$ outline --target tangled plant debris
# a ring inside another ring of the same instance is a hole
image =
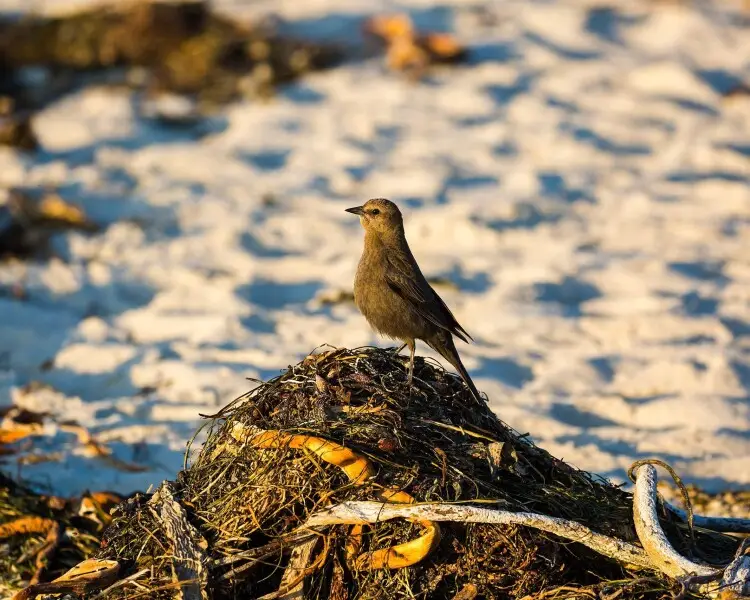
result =
[[[107,82],[120,81],[144,88],[151,94],[169,92],[195,95],[202,104],[222,103],[244,95],[268,95],[276,85],[296,79],[308,72],[333,66],[340,62],[343,53],[338,47],[283,37],[265,27],[246,25],[216,13],[207,2],[164,2],[119,3],[57,17],[30,16],[22,19],[0,18],[0,115],[0,143],[35,149],[36,141],[29,127],[29,111],[39,109],[53,99],[85,82],[84,75],[108,70]],[[33,83],[18,74],[30,67],[44,70],[44,78],[35,77]]]
[[[145,90],[151,98],[180,94],[194,96],[201,108],[227,102],[243,96],[270,96],[279,84],[294,80],[312,71],[329,68],[340,64],[349,51],[338,45],[294,39],[281,35],[267,22],[245,24],[213,11],[206,0],[176,2],[165,1],[116,3],[61,16],[0,17],[0,144],[33,151],[39,147],[33,128],[33,114],[55,98],[93,80],[92,75],[105,73],[104,82],[123,84]],[[373,16],[364,23],[364,32],[386,45],[388,67],[420,77],[430,65],[453,63],[466,59],[467,50],[448,33],[417,32],[407,14]],[[35,69],[33,77],[23,76],[29,69]]]
[[[388,67],[396,71],[404,71],[419,78],[430,65],[456,63],[466,59],[468,52],[454,37],[447,33],[421,32],[417,31],[408,15],[402,14],[374,16],[364,24],[364,32],[382,41],[387,47],[386,60]]]
[[[404,71],[419,78],[430,65],[456,63],[466,59],[468,52],[454,37],[446,33],[418,32],[408,15],[401,14],[375,16],[367,20],[363,28],[366,33],[382,41],[386,46],[386,64],[395,71]]]
[[[56,193],[41,193],[19,190],[10,190],[5,204],[0,204],[0,259],[13,258],[27,258],[43,254],[48,248],[48,240],[54,233],[69,230],[96,232],[99,228],[96,224],[89,220],[81,208],[66,201]]]
[[[39,495],[15,483],[4,475],[0,475],[0,566],[2,573],[0,580],[0,593],[4,598],[28,584],[34,585],[56,578],[94,553],[99,548],[102,531],[111,520],[110,509],[123,500],[120,496],[109,492],[86,493],[79,498],[66,498]]]
[[[73,421],[57,422],[48,414],[33,412],[13,405],[0,409],[0,455],[5,456],[13,455],[19,471],[24,464],[35,463],[60,460],[57,453],[35,453],[33,438],[46,435],[44,424],[52,425],[56,429],[75,436],[83,454],[88,457],[99,459],[103,463],[125,472],[140,472],[148,470],[145,466],[121,460],[114,456],[110,448],[104,443],[98,440],[84,427]],[[26,442],[23,449],[16,443],[22,440]]]
[[[620,489],[559,461],[499,421],[485,404],[474,401],[459,378],[429,361],[417,359],[414,387],[407,387],[404,360],[392,351],[366,348],[327,350],[311,356],[231,403],[208,422],[208,440],[175,482],[164,482],[153,495],[136,495],[116,508],[97,557],[80,566],[88,579],[76,589],[81,598],[172,598],[178,590],[186,598],[288,598],[295,594],[311,598],[474,598],[611,597],[625,598],[700,597],[708,588],[662,573],[647,544],[642,547],[632,516],[634,497]],[[682,516],[652,502],[637,525],[656,530],[668,547],[718,581],[738,551],[739,539],[699,527],[691,528]],[[655,498],[655,478],[645,464],[637,476],[653,486],[640,487],[642,497]],[[72,574],[38,591],[70,591]],[[37,595],[32,586],[25,597]]]

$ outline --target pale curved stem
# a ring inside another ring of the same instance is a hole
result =
[[[694,515],[693,520],[694,526],[713,531],[727,533],[750,533],[750,519],[723,517],[717,517]],[[667,509],[684,522],[688,523],[688,516],[686,511],[664,500],[664,504]]]
[[[521,525],[539,529],[582,544],[603,555],[632,566],[644,568],[653,568],[652,562],[642,549],[628,543],[593,531],[589,528],[576,522],[534,513],[503,511],[467,505],[457,505],[440,503],[404,505],[367,501],[348,501],[322,510],[312,515],[305,524],[304,528],[338,524],[371,524],[401,518],[413,520],[448,521],[467,523],[510,524]]]
[[[710,566],[693,562],[679,554],[670,544],[659,523],[657,510],[656,469],[651,465],[645,464],[635,468],[634,473],[636,479],[633,498],[633,512],[636,531],[645,551],[658,569],[670,577],[679,578],[691,575],[706,576],[717,575],[721,571]]]

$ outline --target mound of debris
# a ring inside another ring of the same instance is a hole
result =
[[[657,501],[654,466],[638,465],[635,495],[559,461],[501,422],[484,403],[475,402],[459,378],[431,362],[417,358],[413,386],[407,386],[404,359],[392,351],[368,348],[327,350],[313,355],[233,402],[209,420],[207,441],[175,482],[165,482],[151,495],[136,495],[115,509],[98,555],[58,581],[24,591],[27,597],[61,590],[88,598],[334,598],[427,598],[444,599],[551,597],[661,598],[673,593],[699,596],[722,585],[742,591],[740,539],[710,530],[750,527],[739,520],[705,523]]]

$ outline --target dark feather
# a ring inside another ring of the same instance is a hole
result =
[[[456,369],[476,400],[481,401],[481,397],[468,372],[462,362],[451,337],[444,335],[439,335],[429,340],[425,340],[427,344],[452,364]]]
[[[387,258],[390,268],[386,270],[386,281],[389,287],[410,305],[417,313],[428,321],[454,335],[466,343],[473,339],[457,321],[452,313],[445,303],[428,283],[416,265],[415,260],[409,260],[394,253],[388,253]]]

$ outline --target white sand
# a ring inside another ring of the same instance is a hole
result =
[[[12,456],[6,470],[62,494],[105,488],[128,492],[174,477],[200,413],[210,413],[250,387],[245,377],[269,378],[322,343],[352,347],[379,342],[352,305],[323,306],[319,295],[349,289],[361,247],[360,225],[342,209],[378,195],[401,203],[412,248],[427,275],[447,277],[461,290],[439,290],[477,344],[460,348],[468,368],[500,417],[560,458],[620,481],[633,459],[664,458],[686,479],[710,490],[750,485],[750,97],[725,100],[719,94],[733,78],[750,77],[750,37],[726,17],[733,3],[721,2],[699,11],[676,3],[620,1],[617,9],[595,9],[596,2],[489,2],[482,13],[457,0],[438,10],[419,0],[391,3],[341,0],[247,2],[224,0],[225,9],[249,17],[277,10],[303,35],[355,39],[362,16],[405,7],[421,26],[451,29],[475,50],[475,63],[436,73],[418,85],[385,70],[379,60],[358,61],[285,87],[273,103],[241,102],[227,107],[209,123],[207,137],[163,129],[139,118],[135,95],[90,87],[40,112],[35,124],[45,150],[31,158],[0,148],[0,186],[62,186],[62,193],[109,227],[99,235],[67,234],[56,246],[66,261],[0,267],[0,289],[21,282],[30,296],[26,302],[0,295],[0,355],[7,350],[12,371],[0,377],[0,395],[22,406],[52,413],[45,437],[38,438],[21,453],[55,454],[60,460],[16,467]],[[73,418],[110,444],[118,458],[149,466],[146,473],[125,473],[86,456],[76,439],[53,424]],[[36,2],[38,10],[59,10],[72,2]],[[2,9],[21,9],[26,0],[4,0]],[[45,382],[50,388],[23,392],[31,381]]]

